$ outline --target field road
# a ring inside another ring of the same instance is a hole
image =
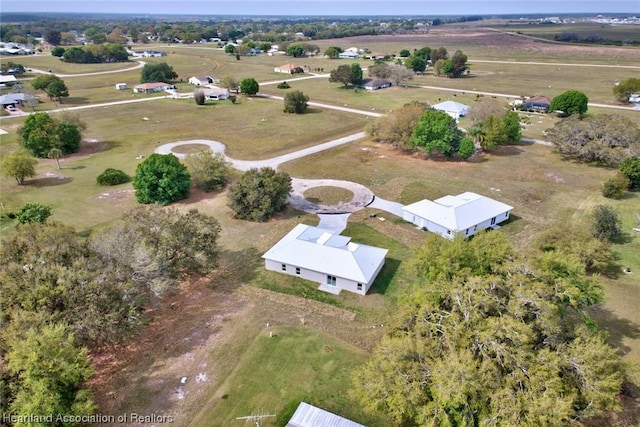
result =
[[[67,78],[96,75],[117,73],[140,69],[147,63],[143,61],[136,61],[137,65],[125,69],[121,69],[108,71],[95,72],[87,73],[65,74],[57,74],[55,75],[61,78]],[[53,74],[48,71],[30,68],[31,72],[41,74]]]
[[[614,68],[633,69],[640,69],[640,66],[626,65],[604,64],[595,64],[573,63],[566,63],[544,62],[520,61],[509,61],[491,60],[487,60],[469,59],[468,62],[471,63],[477,62],[478,63],[494,63],[499,64],[522,65],[531,65],[554,66],[584,67]]]

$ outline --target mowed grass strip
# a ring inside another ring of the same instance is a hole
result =
[[[291,326],[277,326],[261,332],[241,357],[238,365],[218,391],[221,395],[204,407],[190,425],[195,426],[230,426],[240,422],[235,418],[255,414],[278,414],[299,401],[305,401],[366,425],[392,425],[389,419],[366,415],[350,394],[352,371],[367,361],[366,352],[330,336],[308,328]],[[276,425],[274,418],[266,418],[260,421],[263,427]]]
[[[329,186],[323,186],[321,187],[316,187],[308,189],[304,193],[304,197],[311,202],[324,205],[335,205],[341,202],[348,202],[352,200],[354,196],[353,192],[344,188]]]

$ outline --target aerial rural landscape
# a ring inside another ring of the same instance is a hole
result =
[[[640,12],[486,14],[474,9],[453,14],[366,13],[234,13],[159,11],[127,13],[98,9],[75,13],[19,8],[1,12],[0,43],[0,426],[132,425],[179,426],[640,426]]]

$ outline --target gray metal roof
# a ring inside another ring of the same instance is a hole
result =
[[[305,402],[301,402],[296,411],[286,426],[287,427],[365,427],[365,426],[309,404]]]

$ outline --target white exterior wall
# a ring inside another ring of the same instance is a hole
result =
[[[265,268],[268,270],[297,277],[327,286],[327,277],[331,273],[323,273],[302,268],[300,268],[300,274],[296,274],[296,266],[292,265],[286,264],[286,271],[282,269],[282,263],[271,260],[265,260]],[[375,278],[384,265],[384,259],[377,268],[374,276],[374,280],[370,283],[362,283],[362,290],[358,290],[358,282],[340,277],[336,277],[336,283],[335,287],[339,289],[348,291],[362,295],[366,294],[375,280]]]
[[[461,230],[448,230],[447,228],[433,222],[431,222],[417,215],[404,211],[403,216],[404,220],[412,223],[421,228],[425,228],[426,230],[440,235],[446,238],[453,239],[456,233],[462,234],[466,237],[469,237],[475,234],[479,231],[486,229],[503,222],[509,218],[509,211],[503,213],[496,216],[495,224],[491,224],[492,217],[474,226]],[[452,231],[449,233],[446,231]]]

